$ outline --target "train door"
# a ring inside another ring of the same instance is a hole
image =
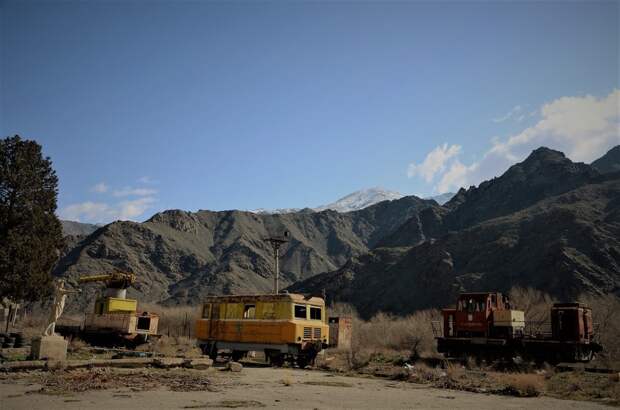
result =
[[[217,338],[220,330],[215,328],[218,326],[221,321],[219,321],[220,307],[220,303],[212,303],[211,306],[210,312],[209,335],[209,339],[213,339]]]

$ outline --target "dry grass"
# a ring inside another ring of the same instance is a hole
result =
[[[188,358],[201,357],[203,352],[197,347],[196,340],[181,336],[170,337],[163,335],[156,339],[152,339],[149,343],[140,346],[135,350],[144,351],[150,351],[162,356],[171,357],[183,357]]]
[[[499,383],[504,385],[505,393],[522,397],[535,397],[541,395],[545,390],[545,380],[543,375],[528,373],[513,373],[511,374],[506,374],[499,376]]]
[[[547,380],[547,394],[556,397],[574,400],[588,400],[601,401],[607,404],[620,405],[620,383],[607,375],[602,374],[579,372],[566,372],[554,374]]]
[[[167,307],[155,304],[145,304],[140,304],[140,310],[156,313],[160,317],[159,322],[158,333],[164,335],[172,337],[181,336],[191,338],[194,334],[195,321],[199,316],[199,308],[196,306],[181,306]]]

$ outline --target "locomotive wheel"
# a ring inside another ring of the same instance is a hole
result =
[[[204,355],[206,355],[215,363],[218,353],[217,348],[215,344],[208,343],[208,344],[201,345],[202,350]]]
[[[231,355],[232,361],[238,362],[240,360],[245,356],[245,352],[243,351],[234,350]]]
[[[277,351],[271,351],[265,350],[265,354],[270,364],[275,367],[281,367],[284,365],[285,359],[285,355]]]
[[[297,356],[296,361],[297,365],[302,369],[306,368],[310,363],[311,359],[306,356]]]

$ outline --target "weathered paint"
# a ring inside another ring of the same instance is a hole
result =
[[[303,295],[289,294],[279,295],[258,295],[210,297],[206,298],[202,310],[202,317],[196,321],[196,338],[202,341],[215,341],[272,344],[301,344],[308,341],[320,341],[327,344],[329,337],[329,328],[326,322],[326,313],[323,299],[314,297],[306,299]],[[302,305],[307,306],[305,319],[294,317],[294,305]],[[321,319],[310,319],[310,307],[321,308]]]

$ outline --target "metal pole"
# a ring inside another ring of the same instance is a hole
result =
[[[274,261],[275,268],[274,277],[274,291],[276,295],[279,294],[279,249],[281,245],[288,242],[289,232],[285,231],[283,236],[279,237],[272,237],[264,239],[264,241],[269,242],[273,249]]]
[[[275,282],[274,287],[276,296],[279,292],[279,245],[275,245],[274,249],[275,265]]]

